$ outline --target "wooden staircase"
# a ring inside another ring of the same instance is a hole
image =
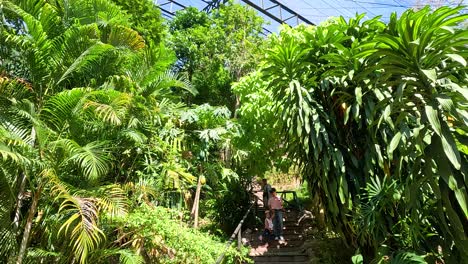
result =
[[[298,224],[299,211],[291,209],[286,209],[285,213],[283,213],[283,236],[285,241],[280,242],[273,239],[264,238],[261,242],[259,238],[264,228],[245,236],[244,237],[248,239],[251,247],[249,254],[250,258],[256,263],[281,264],[289,263],[296,264],[302,264],[311,263],[310,258],[302,247],[304,240],[304,232],[307,227],[302,224]],[[258,208],[258,216],[264,221],[264,212],[263,208]]]

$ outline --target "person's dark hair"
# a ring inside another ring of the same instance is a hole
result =
[[[276,192],[276,189],[275,188],[271,188],[270,193],[272,193]]]
[[[267,179],[265,178],[262,179],[263,182],[267,182]]]

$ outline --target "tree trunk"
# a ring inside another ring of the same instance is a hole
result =
[[[41,194],[42,189],[41,185],[36,192],[33,197],[32,205],[31,205],[26,223],[20,248],[17,261],[16,264],[22,264],[26,251],[29,240],[30,234],[31,232],[33,219],[36,212],[39,199]]]
[[[240,107],[241,104],[240,99],[240,98],[237,94],[235,97],[235,102],[234,109],[233,118],[237,118],[237,111]]]
[[[194,202],[191,213],[193,220],[194,218],[194,227],[197,228],[198,226],[198,217],[199,205],[199,201],[201,189],[201,184],[200,177],[199,175],[198,180],[197,187]]]
[[[15,214],[14,217],[13,221],[13,225],[15,230],[18,230],[19,228],[20,217],[22,204],[24,196],[24,192],[26,183],[26,174],[23,172],[21,172],[19,176],[20,184],[18,193],[17,197]]]
[[[230,169],[232,164],[232,146],[230,141],[229,144],[224,150],[223,153],[224,154],[223,161],[226,168]]]

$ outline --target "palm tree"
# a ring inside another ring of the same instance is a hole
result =
[[[2,13],[5,19],[1,33],[4,45],[9,59],[3,62],[2,68],[8,70],[8,74],[18,78],[28,80],[31,84],[39,105],[48,96],[62,90],[84,84],[93,83],[102,84],[107,77],[123,69],[125,55],[130,51],[141,50],[144,46],[144,39],[129,27],[128,17],[124,15],[116,5],[108,1],[96,1],[84,0],[76,1],[72,4],[68,1],[57,1],[50,3],[46,1],[29,0],[19,1],[2,1]],[[113,14],[106,17],[102,14]]]
[[[113,215],[124,214],[128,201],[118,178],[110,173],[132,163],[115,154],[146,141],[156,123],[158,112],[147,110],[157,108],[157,101],[148,94],[135,96],[112,89],[116,87],[112,82],[118,74],[125,73],[128,59],[142,57],[138,52],[144,47],[143,39],[129,27],[128,18],[113,4],[107,1],[75,1],[71,6],[68,1],[50,3],[42,1],[2,1],[2,52],[4,56],[0,65],[3,71],[1,87],[2,113],[0,118],[2,169],[1,185],[6,195],[2,202],[2,219],[8,220],[11,211],[16,211],[14,221],[4,221],[1,231],[2,256],[18,256],[16,263],[22,263],[25,258],[32,231],[37,238],[44,237],[42,244],[45,248],[59,248],[72,253],[59,255],[45,251],[33,251],[32,255],[41,258],[50,257],[63,262],[85,261],[103,245],[105,234],[98,225],[100,214]],[[147,78],[145,85],[156,91],[171,86],[190,87],[169,74],[156,78]],[[25,219],[20,212],[25,209],[22,201],[28,199],[26,193],[33,199]],[[89,88],[71,89],[75,86],[88,86],[91,83],[102,90]],[[16,243],[16,236],[22,236],[21,243]],[[59,238],[63,238],[71,244],[60,242]],[[152,74],[161,69],[156,66]],[[135,86],[136,82],[131,80],[130,86]],[[128,255],[128,251],[115,252]],[[58,236],[54,237],[54,231],[58,231]]]

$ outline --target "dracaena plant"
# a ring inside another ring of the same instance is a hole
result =
[[[435,11],[426,8],[419,11],[408,10],[399,17],[393,14],[387,25],[376,19],[362,21],[362,15],[347,21],[339,18],[315,27],[286,28],[271,40],[271,45],[260,71],[273,95],[281,120],[289,155],[298,161],[312,193],[327,212],[328,222],[352,244],[360,247],[367,261],[373,258],[382,243],[393,253],[401,249],[431,252],[436,255],[441,252],[448,261],[456,262],[468,260],[466,223],[468,215],[466,188],[467,156],[463,150],[467,140],[467,87],[466,56],[467,33],[457,25],[468,17],[460,13],[460,8],[443,7]]]

